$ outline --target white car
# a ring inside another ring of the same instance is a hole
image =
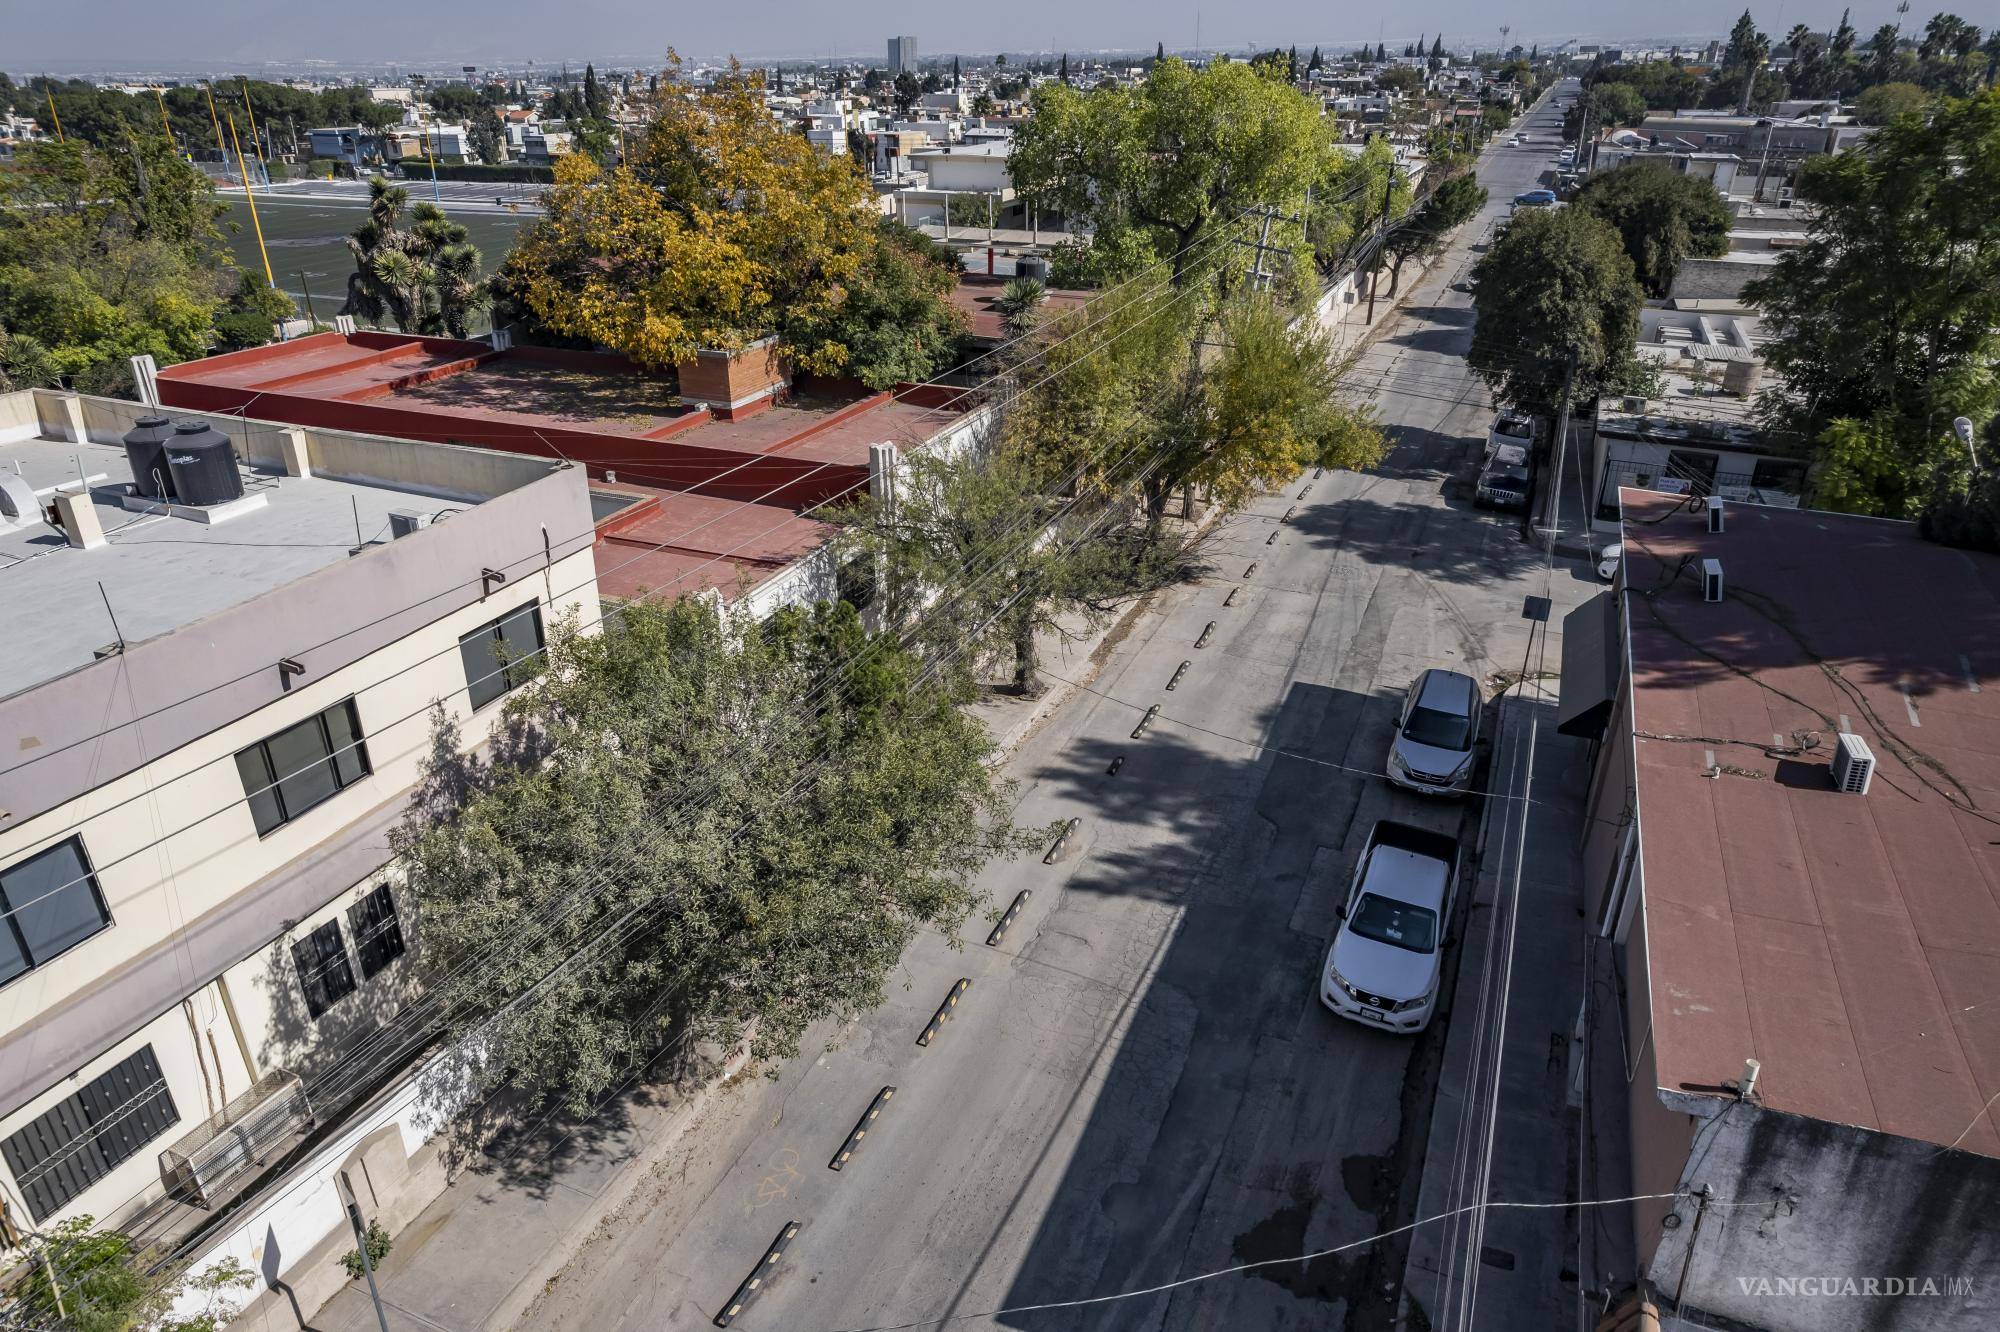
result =
[[[1386,776],[1391,783],[1418,794],[1453,797],[1463,795],[1469,786],[1475,765],[1484,702],[1476,681],[1464,673],[1434,668],[1421,673],[1406,691],[1386,762]]]
[[[1525,461],[1525,450],[1535,439],[1536,429],[1534,418],[1524,413],[1503,410],[1496,418],[1488,432],[1485,449],[1485,461],[1492,461],[1498,450],[1504,447],[1520,447],[1524,452],[1521,461]]]
[[[1355,871],[1321,974],[1321,1001],[1340,1017],[1390,1032],[1412,1035],[1425,1029],[1435,1011],[1443,946],[1449,924],[1458,866],[1457,844],[1452,837],[1384,819],[1375,825]]]

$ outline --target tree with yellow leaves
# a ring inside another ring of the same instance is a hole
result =
[[[824,374],[847,370],[852,356],[833,319],[882,242],[867,183],[846,158],[830,157],[781,127],[763,108],[759,75],[736,66],[709,86],[692,85],[673,55],[652,96],[650,125],[631,140],[628,160],[608,170],[578,154],[559,163],[544,218],[528,230],[509,261],[505,284],[546,328],[615,349],[646,367],[666,367],[689,358],[699,348],[733,350],[776,334],[795,367]]]

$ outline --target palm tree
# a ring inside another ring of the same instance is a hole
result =
[[[372,181],[368,217],[346,240],[357,266],[348,283],[348,297],[341,311],[379,324],[386,315],[403,332],[467,338],[470,316],[491,302],[489,285],[481,274],[482,258],[464,226],[450,220],[434,203],[422,202],[410,210],[410,226],[402,225],[409,192],[378,177]]]

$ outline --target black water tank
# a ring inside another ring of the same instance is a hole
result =
[[[171,475],[166,456],[166,444],[175,434],[174,428],[166,417],[154,415],[138,417],[133,428],[123,436],[122,441],[138,493],[149,498],[171,498],[173,494]]]
[[[231,440],[203,420],[186,420],[176,423],[174,436],[167,443],[167,459],[175,495],[181,503],[196,506],[211,506],[240,498],[244,492]]]

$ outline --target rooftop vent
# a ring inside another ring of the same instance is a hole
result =
[[[1831,764],[1831,771],[1836,789],[1843,793],[1865,795],[1871,783],[1875,760],[1871,750],[1859,735],[1849,732],[1840,732]]]
[[[1704,600],[1711,603],[1723,601],[1724,593],[1724,580],[1723,569],[1720,561],[1712,558],[1705,558],[1702,562],[1702,577]]]
[[[389,528],[392,539],[399,539],[424,529],[432,524],[433,516],[430,512],[417,510],[400,509],[391,511],[389,515]]]

